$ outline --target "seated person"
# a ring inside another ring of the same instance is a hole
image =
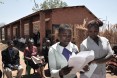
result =
[[[31,57],[33,56],[37,56],[38,54],[37,47],[33,45],[34,43],[34,41],[32,40],[28,40],[27,42],[27,46],[24,51],[24,57],[26,65],[28,63],[28,64],[31,68],[36,69],[39,74],[41,77],[42,78],[43,78],[43,68],[42,63],[35,64],[32,59]],[[27,67],[26,68],[27,70]],[[27,62],[27,63],[26,63],[26,62]]]
[[[18,49],[14,48],[13,45],[13,41],[9,40],[7,43],[8,47],[4,50],[2,52],[2,61],[4,65],[4,73],[6,74],[7,78],[14,78],[12,76],[12,72],[13,70],[17,70],[18,72],[16,78],[21,78],[21,77],[23,70],[22,66],[20,64],[20,60],[19,53]]]

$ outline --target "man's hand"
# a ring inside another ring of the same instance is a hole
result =
[[[26,60],[33,60],[29,57],[25,57]]]
[[[18,69],[18,66],[20,65],[14,65],[14,69]]]
[[[34,52],[30,55],[33,56],[37,55],[37,52]]]
[[[59,73],[61,76],[66,75],[69,73],[70,73],[70,72],[73,68],[74,67],[70,67],[66,66],[60,70]]]
[[[83,69],[85,72],[90,70],[89,67],[89,65],[86,65],[86,67],[85,65]]]

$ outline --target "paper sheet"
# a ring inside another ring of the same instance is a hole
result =
[[[84,51],[80,52],[76,55],[77,54],[72,54],[69,59],[68,64],[69,66],[73,66],[74,67],[71,71],[70,74],[74,74],[78,72],[83,69],[83,67],[87,65],[90,61],[94,60],[94,51],[90,50],[92,51]]]
[[[90,70],[84,73],[88,78],[90,78],[95,70],[97,66],[97,64],[95,63],[91,63],[91,65],[89,67]]]
[[[41,59],[40,59],[37,57],[33,56],[31,57],[34,63],[37,64],[42,62]]]

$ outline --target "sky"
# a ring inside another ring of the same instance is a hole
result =
[[[76,6],[83,5],[87,7],[94,15],[102,20],[106,23],[112,24],[116,24],[117,22],[117,0],[61,0],[67,3],[69,7],[70,6]],[[5,4],[0,4],[0,23],[4,23],[7,24],[19,19],[28,15],[32,13],[33,13],[32,6],[33,8],[34,4],[33,0],[0,0],[1,1],[5,2],[3,3]],[[45,0],[35,0],[39,5],[41,3]]]

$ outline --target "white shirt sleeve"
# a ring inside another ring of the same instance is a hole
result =
[[[110,56],[114,54],[114,52],[111,47],[109,42],[108,40],[107,45],[108,55],[106,57]]]
[[[60,78],[59,74],[59,70],[57,70],[56,66],[57,68],[56,63],[56,59],[53,48],[50,48],[48,56],[49,60],[49,65],[50,69],[51,77],[53,77],[57,78],[55,77]]]

